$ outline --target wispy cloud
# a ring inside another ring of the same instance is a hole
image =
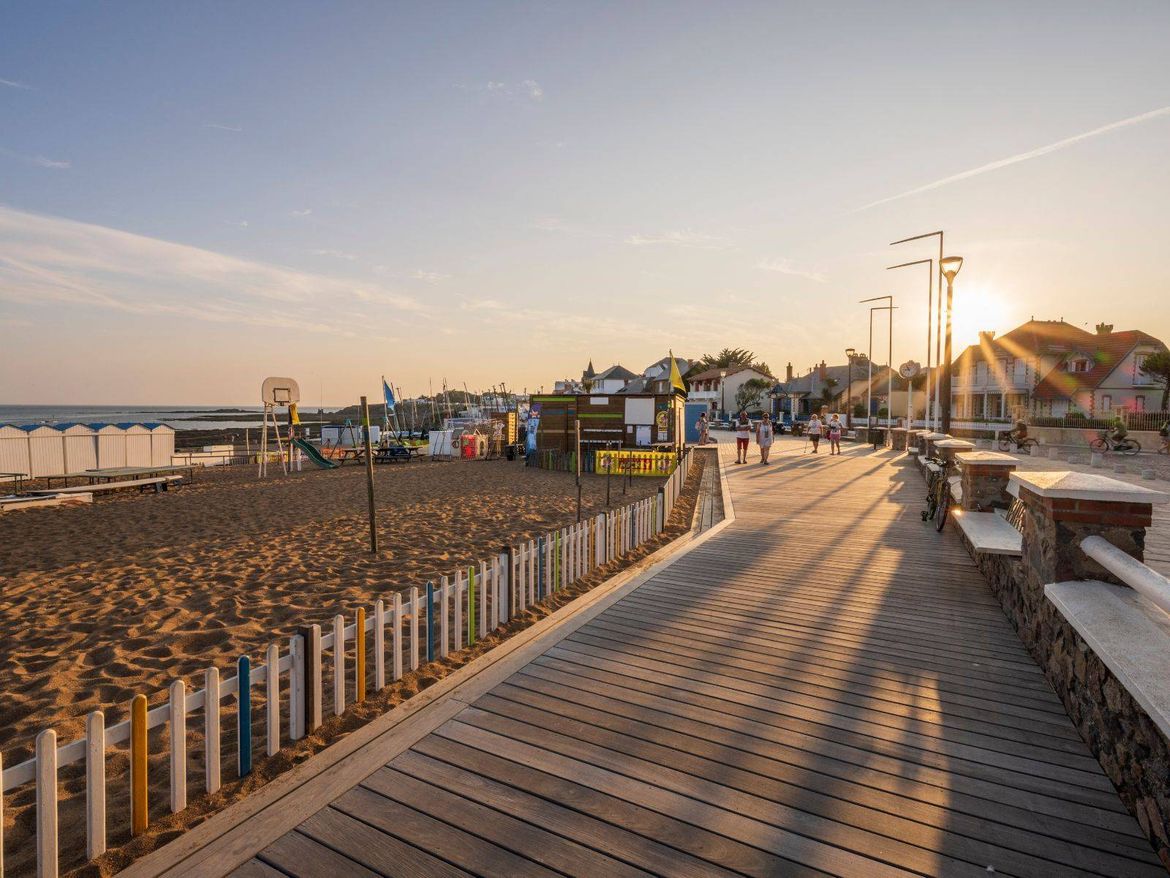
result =
[[[504,304],[498,300],[489,298],[482,299],[472,299],[464,300],[461,304],[462,310],[475,311],[498,311],[504,309]]]
[[[732,243],[724,237],[686,230],[676,230],[655,234],[633,234],[625,238],[625,244],[640,246],[665,245],[704,249],[728,249]]]
[[[312,255],[328,257],[349,261],[356,261],[358,257],[356,254],[351,253],[334,249],[313,249],[309,251]]]
[[[795,265],[791,259],[785,258],[763,259],[755,266],[759,269],[770,271],[792,276],[804,278],[822,284],[827,282],[827,277],[822,273],[801,268]]]
[[[250,223],[246,220],[224,220],[225,224],[235,227],[240,228],[248,228]]]
[[[437,272],[422,270],[420,269],[413,272],[411,278],[430,284],[436,284],[451,277],[451,275]]]
[[[61,303],[133,314],[171,316],[212,323],[274,327],[293,331],[379,338],[388,327],[424,310],[417,299],[371,282],[303,272],[99,226],[24,212],[0,206],[0,302],[9,301],[27,308],[59,309]],[[385,307],[365,308],[369,305],[393,306],[393,324],[385,320]],[[337,315],[360,312],[364,319],[359,321]]]
[[[0,78],[0,85],[11,88],[22,90],[35,90],[33,86],[27,84],[20,81],[6,79]]]
[[[236,133],[241,133],[244,129],[241,127],[233,126],[216,123],[206,123],[203,127],[205,128],[219,130]]]
[[[490,80],[480,83],[456,83],[455,87],[465,91],[482,93],[496,97],[510,99],[518,102],[523,101],[537,103],[543,101],[545,94],[544,88],[535,79],[526,79],[516,82],[510,82],[498,80]]]
[[[306,217],[312,214],[312,210],[307,208],[300,210],[295,210],[290,211],[290,216],[295,218],[299,218]]]
[[[0,147],[0,156],[4,156],[32,165],[43,168],[57,170],[65,170],[71,168],[71,162],[67,160],[54,159],[39,155],[31,156]]]
[[[998,160],[870,203],[857,208],[854,212],[860,212],[881,205],[926,192],[1015,164],[1047,155],[1084,141],[1116,130],[1133,126],[1170,114],[1170,105],[1102,126],[1029,151]]]

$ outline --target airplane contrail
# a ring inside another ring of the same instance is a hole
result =
[[[855,213],[864,211],[877,206],[939,188],[943,186],[1011,165],[1049,154],[1082,141],[1122,128],[1142,123],[1158,117],[1170,114],[1170,106],[1166,106],[1085,132],[1036,149],[983,165],[865,205],[853,211]]]

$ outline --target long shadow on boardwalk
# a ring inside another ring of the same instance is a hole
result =
[[[270,847],[244,868],[253,875],[273,867],[288,875],[387,874],[951,875],[1001,873],[1036,876],[1163,874],[1158,862],[952,534],[937,534],[917,519],[924,487],[918,477],[886,455],[854,452],[836,458],[802,456],[794,443],[782,445],[773,467],[729,467],[737,521],[615,604]]]

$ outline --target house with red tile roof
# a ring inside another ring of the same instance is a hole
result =
[[[1159,404],[1157,381],[1139,370],[1145,356],[1167,348],[1163,342],[1139,330],[1114,332],[1111,324],[1098,324],[1094,334],[1066,322],[1031,320],[997,339],[992,331],[981,333],[979,343],[969,347],[955,360],[952,376],[952,417],[982,419],[1011,419],[1023,412],[1037,416],[1064,417],[1074,412],[1097,417],[1109,416],[1116,410],[1144,411]]]

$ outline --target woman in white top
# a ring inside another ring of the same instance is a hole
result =
[[[818,453],[818,446],[822,431],[822,425],[818,415],[814,414],[810,418],[807,428],[807,434],[811,440],[813,448],[812,453]]]
[[[761,420],[756,429],[756,439],[760,449],[761,461],[761,465],[767,465],[771,447],[773,443],[773,426],[767,413],[764,413]]]

